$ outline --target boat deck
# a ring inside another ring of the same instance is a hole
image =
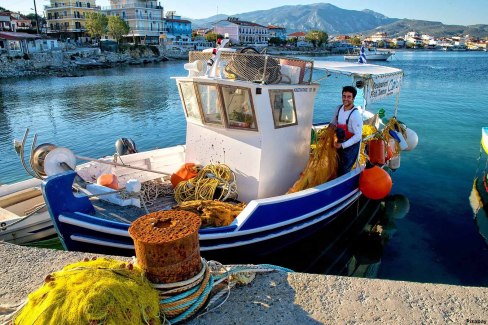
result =
[[[121,222],[129,224],[147,213],[143,206],[139,208],[135,206],[121,206],[95,198],[91,200],[96,212],[95,216],[103,219]],[[152,203],[145,203],[149,213],[158,211],[171,209],[177,203],[172,195],[167,195],[156,198]]]

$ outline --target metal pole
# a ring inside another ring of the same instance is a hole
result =
[[[33,0],[34,4],[34,8],[35,12],[36,20],[37,34],[40,34],[39,23],[39,19],[37,13],[36,2],[37,1]]]

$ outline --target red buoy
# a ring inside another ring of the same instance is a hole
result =
[[[392,186],[392,181],[390,175],[384,170],[377,166],[373,166],[375,167],[364,169],[360,176],[359,183],[359,188],[362,193],[369,199],[378,200],[383,198],[387,196],[391,190]]]
[[[385,163],[385,144],[383,140],[379,139],[374,139],[376,140],[371,140],[369,143],[369,153],[368,151],[369,161],[373,164],[384,165]]]

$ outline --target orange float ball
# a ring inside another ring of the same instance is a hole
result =
[[[173,188],[175,188],[179,182],[186,180],[188,180],[198,175],[198,171],[195,163],[185,163],[185,164],[181,166],[179,170],[176,173],[172,174],[170,180],[172,184]]]
[[[115,190],[117,190],[119,189],[117,176],[113,174],[101,174],[97,179],[97,184],[103,186],[111,188]]]
[[[390,175],[384,170],[378,166],[374,166],[374,167],[363,170],[360,176],[359,183],[359,188],[364,195],[365,196],[370,199],[377,200],[381,199],[387,196],[391,190],[392,186],[392,181]]]

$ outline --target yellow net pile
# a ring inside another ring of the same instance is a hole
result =
[[[154,289],[138,267],[122,261],[104,258],[75,263],[65,266],[62,270],[47,276],[43,286],[29,295],[28,301],[14,321],[14,324],[112,324],[160,324],[158,291]]]
[[[232,223],[234,220],[246,206],[244,203],[234,204],[212,200],[194,200],[180,203],[175,209],[193,212],[201,216],[202,223],[202,227],[212,226],[217,227],[226,226]]]
[[[316,186],[336,177],[337,173],[338,162],[337,151],[333,145],[335,135],[335,131],[333,127],[327,127],[318,132],[317,137],[317,142],[304,171],[300,175],[300,177],[290,189],[287,193],[292,193]]]
[[[235,181],[235,177],[231,169],[227,165],[221,164],[217,164],[215,165],[208,165],[204,167],[198,172],[197,176],[186,181],[182,181],[175,187],[175,200],[179,203],[186,201],[197,200],[210,200],[214,199],[223,201],[229,198],[237,198],[237,190]]]

